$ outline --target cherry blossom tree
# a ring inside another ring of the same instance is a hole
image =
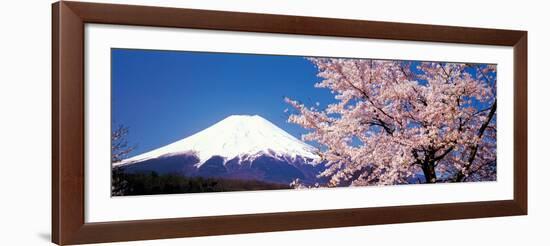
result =
[[[287,120],[308,129],[308,133],[302,136],[303,140],[315,142],[320,146],[319,152],[328,167],[320,176],[330,177],[329,186],[353,186],[416,183],[459,182],[496,180],[496,65],[356,59],[309,58],[318,69],[318,76],[323,80],[314,87],[331,90],[336,102],[325,107],[309,106],[289,97],[285,100],[296,110]]]

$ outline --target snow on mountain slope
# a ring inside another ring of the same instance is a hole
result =
[[[191,136],[152,151],[144,153],[115,164],[120,165],[130,164],[156,158],[176,155],[186,153],[193,153],[199,157],[200,161],[196,166],[201,166],[205,162],[214,156],[221,156],[227,161],[237,157],[241,158],[250,159],[260,155],[267,155],[279,158],[305,158],[316,160],[320,157],[314,154],[315,148],[299,140],[262,117],[257,115],[252,116],[246,115],[232,115],[213,125]]]

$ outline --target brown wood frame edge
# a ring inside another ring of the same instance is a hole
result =
[[[52,9],[52,241],[60,245],[120,241],[276,231],[397,223],[520,215],[527,215],[527,31],[519,31],[382,22],[353,20],[198,10],[107,4],[72,2],[61,1],[53,4]],[[514,53],[514,199],[498,201],[348,209],[260,214],[164,219],[95,223],[85,223],[84,216],[84,23],[95,23],[240,31],[384,39],[513,46]]]

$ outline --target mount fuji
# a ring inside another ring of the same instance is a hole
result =
[[[282,184],[288,184],[297,178],[306,184],[322,183],[327,182],[316,176],[326,168],[315,153],[315,148],[299,140],[260,116],[238,115],[232,115],[205,129],[191,136],[159,148],[124,160],[112,165],[124,168],[124,172],[148,172],[153,171],[163,174],[176,174],[199,177],[211,177],[244,180],[256,180],[266,182]]]

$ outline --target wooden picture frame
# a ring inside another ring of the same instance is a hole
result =
[[[70,2],[61,1],[53,4],[52,11],[52,240],[59,245],[169,238],[321,228],[444,220],[520,215],[527,215],[527,31],[520,31],[426,25],[354,20],[214,11],[156,7]],[[218,30],[364,38],[507,46],[513,47],[514,58],[514,182],[513,200],[364,208],[220,216],[92,223],[86,223],[84,217],[84,143],[85,122],[84,83],[84,23],[93,23]]]

